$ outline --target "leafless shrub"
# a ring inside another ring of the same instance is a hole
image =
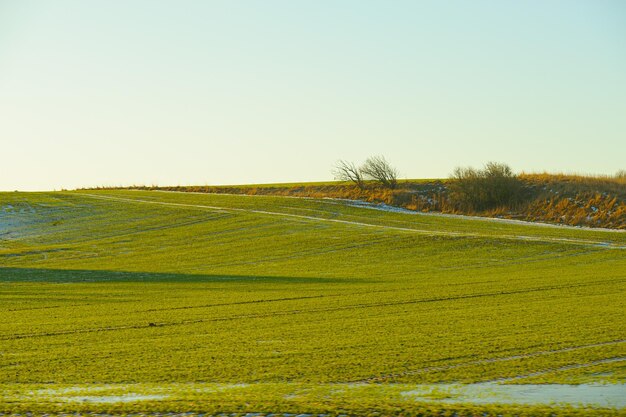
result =
[[[363,176],[361,171],[354,163],[343,160],[339,160],[336,164],[333,170],[333,174],[335,179],[342,181],[347,181],[355,183],[360,189],[364,189],[364,181]]]
[[[374,156],[368,158],[360,169],[360,171],[363,175],[366,178],[380,182],[383,186],[391,189],[395,189],[397,185],[397,178],[398,174],[397,170],[390,165],[383,156]]]
[[[476,169],[470,167],[466,168],[457,167],[451,176],[452,181],[450,185],[452,202],[460,209],[474,211],[478,211],[513,205],[522,199],[522,185],[520,181],[508,165],[489,161],[482,170]]]

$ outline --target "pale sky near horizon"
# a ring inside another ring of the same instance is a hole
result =
[[[507,162],[514,170],[611,174],[626,167],[626,2],[619,0],[464,1],[268,0],[180,1],[0,0],[0,190],[44,190],[103,185],[233,184],[332,180],[331,168],[339,158],[361,163],[367,156],[384,154],[405,179],[447,177],[456,166],[479,166],[488,161]]]

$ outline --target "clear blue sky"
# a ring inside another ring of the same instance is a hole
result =
[[[626,2],[619,0],[453,1],[275,0],[174,1],[0,0],[0,190],[39,190],[101,185],[158,184],[224,184],[331,180],[330,170],[338,158],[360,162],[369,155],[384,154],[405,178],[445,177],[457,166],[479,166],[490,160],[508,163],[517,171],[556,171],[611,174],[626,167]]]

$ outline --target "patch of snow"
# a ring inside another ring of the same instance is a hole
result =
[[[418,401],[429,401],[449,403],[499,404],[517,404],[540,405],[559,404],[577,406],[591,406],[617,408],[626,408],[626,384],[584,384],[576,385],[554,384],[532,384],[506,385],[494,383],[478,383],[476,384],[442,384],[420,385],[415,390],[401,392],[402,396],[414,398]]]

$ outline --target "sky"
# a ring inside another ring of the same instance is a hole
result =
[[[505,162],[517,172],[555,172],[611,174],[626,167],[626,2],[619,0],[441,1],[409,0],[213,0],[191,1],[0,0],[0,190],[48,190],[95,186],[239,184],[333,180],[331,169],[339,159],[360,163],[370,155],[384,155],[404,178],[444,178],[458,166],[480,166],[489,161]]]

